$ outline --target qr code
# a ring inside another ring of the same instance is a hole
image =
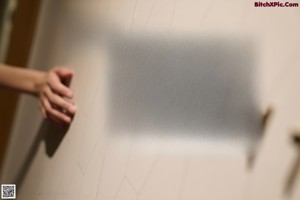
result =
[[[1,198],[4,199],[16,199],[16,185],[14,184],[1,184]]]

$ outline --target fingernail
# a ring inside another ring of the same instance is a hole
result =
[[[68,95],[69,98],[73,98],[73,93],[71,92],[69,92]]]
[[[72,122],[70,121],[72,120],[68,117],[64,117],[64,120],[68,123]]]
[[[73,114],[76,112],[76,107],[75,106],[71,106],[69,109],[69,111],[72,115]]]

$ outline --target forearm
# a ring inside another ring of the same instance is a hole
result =
[[[46,73],[39,71],[31,69],[27,69],[9,66],[2,64],[0,64],[0,86],[1,86],[13,89],[19,91],[35,95],[37,95],[38,89],[39,87],[45,79]]]

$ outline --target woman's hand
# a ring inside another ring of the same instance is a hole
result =
[[[72,103],[73,97],[73,93],[68,86],[70,84],[73,74],[71,70],[64,68],[60,67],[56,67],[46,72],[48,73],[43,74],[43,77],[37,87],[37,93],[39,98],[40,104],[40,109],[44,117],[45,118],[50,120],[57,125],[62,126],[68,125],[70,124],[75,113],[76,109],[73,102]]]
[[[64,126],[70,124],[75,113],[76,109],[72,102],[73,94],[69,87],[73,74],[71,70],[65,68],[59,67],[54,68],[50,70],[46,73],[41,71],[32,69],[28,69],[6,65],[4,64],[0,64],[0,86],[18,91],[29,94],[32,94],[39,97],[39,101],[41,111],[46,119],[50,119],[52,121],[57,125]]]

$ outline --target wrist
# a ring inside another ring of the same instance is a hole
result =
[[[36,96],[38,96],[42,90],[43,86],[46,84],[46,80],[47,74],[46,72],[39,71],[35,71],[35,75],[33,81],[33,85],[32,94]]]

